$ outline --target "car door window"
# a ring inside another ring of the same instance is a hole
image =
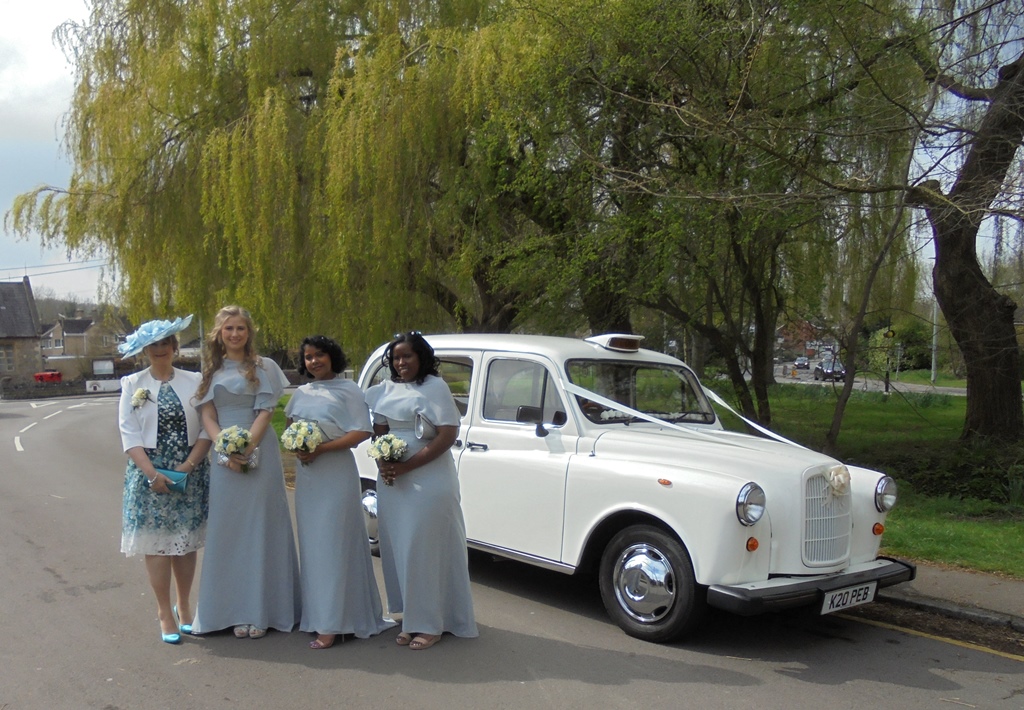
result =
[[[551,373],[542,364],[526,360],[508,359],[494,359],[488,367],[483,407],[483,418],[494,421],[519,422],[530,421],[533,417],[527,412],[538,413],[543,409],[543,422],[559,425],[565,422],[565,409]]]

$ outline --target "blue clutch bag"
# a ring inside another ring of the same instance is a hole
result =
[[[174,491],[184,493],[186,489],[187,479],[188,473],[160,468],[155,468],[156,471],[169,479],[168,488]],[[148,485],[148,479],[146,483]]]

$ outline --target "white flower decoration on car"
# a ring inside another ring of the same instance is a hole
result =
[[[851,478],[848,468],[844,465],[837,465],[829,469],[826,476],[829,488],[828,493],[832,496],[839,497],[849,494]]]

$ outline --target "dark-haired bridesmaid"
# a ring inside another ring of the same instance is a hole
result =
[[[295,502],[301,570],[302,615],[299,629],[318,634],[309,646],[314,649],[331,648],[338,634],[352,634],[361,639],[376,635],[395,623],[383,618],[383,609],[373,570],[369,545],[362,514],[360,480],[352,449],[371,436],[372,428],[368,409],[361,390],[355,383],[338,376],[345,368],[347,360],[340,346],[332,339],[319,335],[306,338],[301,344],[299,374],[313,379],[297,388],[285,410],[289,425],[300,420],[317,423],[324,440],[311,452],[297,452]]]

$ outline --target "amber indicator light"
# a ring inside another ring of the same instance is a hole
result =
[[[875,523],[872,528],[872,531],[874,535],[878,536],[882,535],[885,529],[883,523]]]
[[[753,537],[749,537],[746,542],[746,551],[753,552],[757,550],[759,546],[759,543],[757,539]]]
[[[661,485],[666,487],[670,487],[672,484],[671,480],[660,478],[657,482]]]

